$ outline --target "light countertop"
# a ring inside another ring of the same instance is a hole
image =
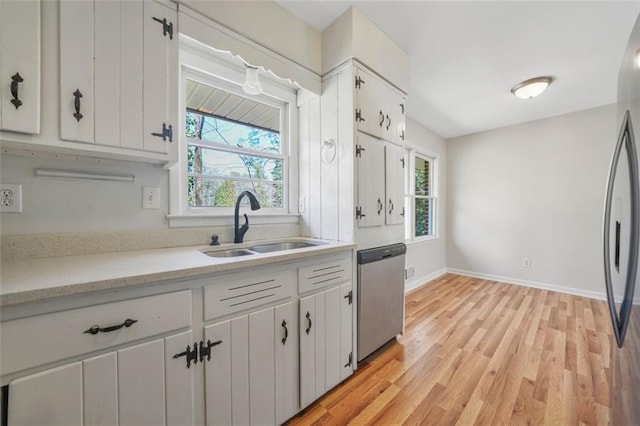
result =
[[[96,254],[3,261],[0,270],[0,306],[6,306],[98,291],[116,289],[177,279],[191,278],[208,274],[242,269],[274,263],[290,261],[324,255],[356,248],[356,244],[324,241],[319,245],[307,248],[228,258],[215,258],[204,254],[201,250],[207,251],[247,247],[253,245],[278,241],[255,241],[241,245],[231,244],[216,246],[198,246],[129,251]],[[286,241],[320,241],[301,238],[290,238]]]

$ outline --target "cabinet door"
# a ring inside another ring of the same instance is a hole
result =
[[[89,1],[60,0],[60,19],[59,23],[60,37],[60,138],[66,140],[90,143],[94,143],[94,3]]]
[[[385,147],[385,191],[386,195],[385,210],[385,221],[387,225],[404,224],[404,168],[406,162],[404,156],[404,149],[395,145],[387,144]]]
[[[185,351],[187,347],[193,345],[192,331],[189,331],[164,338],[165,348],[164,356],[165,362],[166,402],[166,425],[190,425],[194,424],[193,375],[195,369],[193,365],[189,368],[186,367],[184,357],[172,357]]]
[[[156,340],[118,351],[118,397],[119,419],[120,424],[156,425],[165,423],[165,390],[164,351],[163,340]]]
[[[226,321],[205,327],[204,340],[214,342],[221,342],[212,348],[211,360],[205,362],[205,390],[206,400],[205,404],[206,412],[206,421],[207,425],[229,425],[233,423],[232,418],[232,406],[231,391],[232,387],[231,376],[232,369],[231,346],[231,332],[230,321]]]
[[[120,2],[121,18],[120,38],[127,41],[120,45],[120,61],[122,65],[118,72],[120,81],[119,85],[121,92],[119,108],[120,133],[119,137],[120,147],[142,150],[143,144],[143,79],[144,55],[143,42],[144,0],[129,0]]]
[[[275,424],[275,353],[274,308],[270,308],[249,314],[249,367],[250,389],[250,416],[251,424]]]
[[[359,227],[367,227],[384,225],[385,221],[385,196],[384,147],[383,142],[364,134],[357,134],[357,175],[358,179],[357,186],[357,200],[356,213],[361,212],[357,217],[357,222]]]
[[[406,137],[406,126],[405,103],[405,99],[400,96],[396,96],[395,101],[393,107],[395,111],[394,115],[395,119],[395,133],[394,138],[391,142],[395,142],[400,145],[404,145]]]
[[[169,6],[152,1],[145,1],[144,6],[144,41],[143,106],[143,150],[153,152],[168,153],[170,143],[177,144],[178,129],[174,128],[177,124],[178,44],[177,13],[175,6]],[[176,132],[175,138],[169,133]]]
[[[325,357],[325,391],[330,389],[337,385],[341,380],[341,369],[342,365],[341,348],[341,287],[335,287],[325,292],[325,340],[326,344]]]
[[[387,117],[392,111],[385,111],[385,106],[384,87],[382,81],[374,75],[360,69],[356,69],[356,78],[355,82],[356,86],[356,106],[355,119],[358,130],[365,133],[381,138],[383,138],[386,132],[385,127],[387,123]]]
[[[0,116],[0,128],[4,130],[35,134],[40,133],[40,88],[41,58],[40,49],[41,43],[40,4],[39,0],[31,1],[0,1],[0,85],[1,89]]]
[[[118,389],[117,366],[117,352],[113,352],[88,359],[83,361],[83,402],[84,424],[89,425],[113,425],[118,423]]]
[[[71,364],[37,373],[11,382],[9,386],[8,425],[78,425],[83,423],[82,404],[82,362],[76,362]]]
[[[340,318],[340,329],[341,341],[340,345],[341,357],[340,361],[341,371],[341,380],[344,380],[348,377],[353,374],[354,363],[353,350],[353,284],[350,282],[340,286],[341,299]]]
[[[296,326],[294,308],[293,302],[289,302],[275,307],[275,313],[274,317],[275,325],[275,407],[275,424],[282,424],[296,413],[297,392],[296,385],[298,380],[297,369],[298,362],[296,358],[298,346],[297,345]]]
[[[316,321],[314,295],[299,299],[299,330],[300,352],[300,408],[306,407],[316,399],[316,383],[315,364],[316,366],[315,334],[314,321]]]

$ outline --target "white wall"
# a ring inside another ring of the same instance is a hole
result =
[[[13,183],[22,184],[23,212],[19,214],[3,213],[0,217],[1,235],[79,232],[94,232],[167,228],[166,217],[168,210],[168,171],[164,169],[126,165],[113,165],[97,164],[80,161],[2,155],[0,159],[0,180],[4,183]],[[48,178],[35,176],[35,168],[71,170],[120,175],[135,175],[135,183],[109,182]],[[142,210],[142,190],[143,186],[160,187],[160,210]]]
[[[558,288],[563,291],[599,297],[604,297],[602,255],[602,219],[607,173],[617,134],[615,106],[611,105],[457,138],[448,141],[447,266],[454,271],[499,277],[506,281]],[[531,257],[531,268],[521,267],[524,257]]]
[[[446,207],[448,191],[447,174],[448,160],[448,148],[447,141],[407,116],[406,126],[407,130],[407,146],[411,147],[424,154],[437,156],[437,184],[438,196],[436,217],[437,237],[426,241],[407,244],[407,252],[405,261],[406,267],[415,267],[415,275],[406,281],[405,287],[407,291],[419,286],[445,272],[445,254],[447,237],[446,232]]]

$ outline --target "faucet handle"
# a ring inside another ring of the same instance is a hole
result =
[[[216,234],[213,234],[211,237],[211,242],[210,244],[211,246],[220,245],[219,238],[220,237]]]
[[[245,226],[248,230],[249,224],[248,217],[246,213],[244,214],[245,222],[243,226],[244,228]]]

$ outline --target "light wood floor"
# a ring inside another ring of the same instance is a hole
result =
[[[607,382],[611,336],[606,303],[602,301],[473,278],[448,274],[406,296],[406,327],[404,336],[375,353],[362,363],[354,375],[290,421],[290,425],[307,424],[426,424],[441,425],[464,424],[491,425],[505,424],[518,425],[607,425],[609,417],[609,390]]]

